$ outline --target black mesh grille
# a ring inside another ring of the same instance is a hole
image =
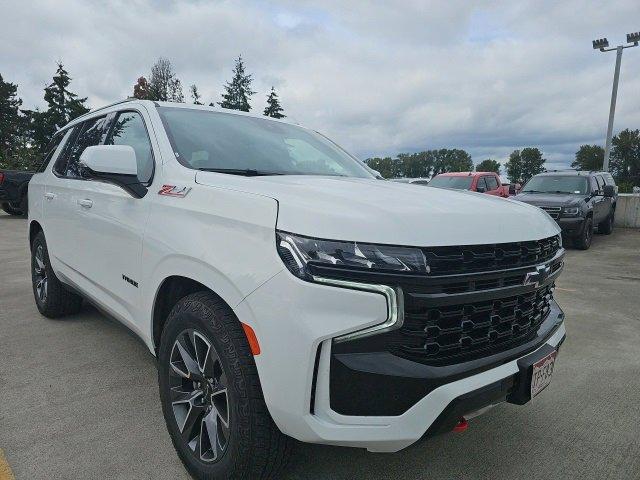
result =
[[[469,273],[519,267],[537,264],[553,258],[560,248],[558,237],[555,236],[536,241],[529,241],[484,245],[480,245],[422,248],[427,260],[431,276]]]
[[[537,330],[549,314],[553,285],[548,285],[534,291],[504,298],[492,299],[469,303],[436,307],[431,305],[421,297],[405,293],[405,309],[404,324],[401,329],[395,332],[393,341],[389,343],[388,348],[391,352],[399,356],[424,363],[454,363],[472,358],[477,355],[489,355],[526,342],[535,337]]]

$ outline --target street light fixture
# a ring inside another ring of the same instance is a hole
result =
[[[603,170],[608,172],[612,137],[612,133],[615,110],[622,53],[623,49],[638,46],[640,39],[640,32],[636,32],[627,34],[627,45],[619,45],[616,47],[609,48],[609,43],[607,38],[596,39],[592,41],[593,49],[603,52],[613,51],[617,52],[615,69],[610,108],[604,159]]]

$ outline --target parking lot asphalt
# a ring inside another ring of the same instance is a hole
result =
[[[640,238],[640,230],[618,229],[610,236],[596,235],[589,251],[568,250],[565,271],[557,283],[556,298],[566,314],[568,337],[560,353],[551,386],[527,406],[502,405],[471,421],[468,431],[425,440],[395,454],[374,454],[355,449],[299,444],[284,479],[492,479],[640,479]],[[154,359],[143,344],[125,328],[87,305],[79,315],[55,321],[40,316],[31,295],[26,220],[0,214],[0,446],[17,479],[189,479],[175,453],[165,428],[158,397]]]

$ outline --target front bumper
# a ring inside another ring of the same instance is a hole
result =
[[[554,325],[538,343],[504,358],[475,363],[476,369],[459,369],[442,382],[433,382],[434,368],[419,364],[422,379],[407,365],[415,363],[395,357],[403,362],[376,365],[377,370],[387,368],[391,377],[419,385],[424,389],[398,415],[355,415],[339,413],[332,407],[331,391],[337,377],[336,357],[332,353],[333,338],[384,322],[387,316],[386,298],[379,294],[311,283],[300,280],[283,270],[246,298],[235,309],[239,319],[254,328],[261,346],[261,354],[255,357],[266,404],[275,422],[283,433],[305,442],[366,448],[371,451],[392,452],[409,446],[427,433],[431,434],[447,427],[452,418],[460,413],[450,405],[472,406],[474,411],[504,400],[518,382],[518,359],[547,346],[557,348],[565,337],[563,314],[556,304],[547,321]],[[385,398],[383,392],[387,391],[384,374],[359,394],[363,398]],[[472,396],[471,403],[460,401],[463,396]],[[481,393],[486,389],[494,391],[490,396]],[[403,399],[402,389],[394,393]],[[495,385],[501,386],[496,398]],[[339,383],[350,382],[347,376]],[[404,373],[396,371],[399,364]]]
[[[584,223],[584,217],[559,217],[556,221],[560,227],[563,235],[569,237],[573,237],[579,235],[582,231]]]

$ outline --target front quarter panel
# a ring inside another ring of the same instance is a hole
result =
[[[152,314],[157,292],[164,280],[171,276],[182,276],[198,281],[215,292],[233,309],[250,293],[283,269],[283,265],[276,252],[275,239],[275,229],[278,207],[276,201],[268,197],[240,192],[225,188],[198,185],[193,182],[187,186],[192,188],[185,197],[172,197],[149,192],[154,197],[143,252],[143,286],[148,315],[146,330],[152,339]]]

